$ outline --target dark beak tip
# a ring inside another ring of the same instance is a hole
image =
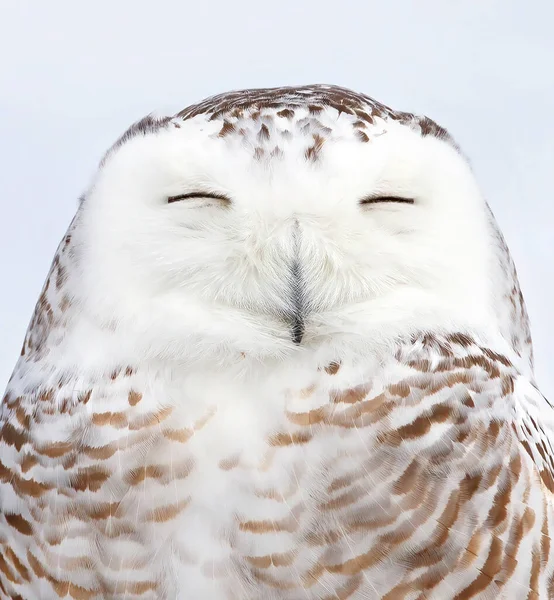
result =
[[[304,336],[305,330],[304,323],[300,317],[296,316],[291,326],[291,339],[295,345],[300,345],[301,342]]]

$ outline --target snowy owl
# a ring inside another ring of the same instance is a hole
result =
[[[364,95],[331,85],[249,90],[218,95],[166,118],[147,117],[134,125],[106,153],[55,256],[0,410],[0,597],[14,599],[311,600],[320,599],[433,600],[554,598],[554,552],[549,541],[554,525],[554,409],[535,387],[529,325],[513,262],[467,162],[448,132],[428,118],[393,110]]]

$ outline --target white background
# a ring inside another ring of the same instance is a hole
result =
[[[153,110],[175,112],[205,96],[235,88],[334,82],[366,93],[397,109],[426,114],[448,128],[468,155],[515,258],[530,314],[536,349],[537,379],[544,393],[554,399],[554,371],[551,348],[554,335],[554,195],[551,182],[554,175],[554,9],[553,0],[436,0],[282,1],[101,0],[77,2],[73,0],[0,0],[0,229],[0,388],[7,381],[20,349],[24,333],[56,247],[75,210],[77,201],[103,152],[130,123]]]

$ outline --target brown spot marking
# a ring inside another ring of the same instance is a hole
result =
[[[93,492],[98,491],[109,478],[110,474],[107,470],[96,467],[89,467],[85,468],[79,469],[75,476],[72,478],[71,487],[77,491],[84,491],[89,490]]]
[[[270,137],[270,133],[268,128],[266,124],[262,124],[258,133],[257,137],[258,141],[262,142],[269,139]]]
[[[354,503],[363,496],[367,495],[367,490],[360,488],[352,489],[347,491],[335,498],[326,502],[319,504],[318,508],[324,511],[335,510],[339,510]]]
[[[361,471],[356,472],[351,472],[345,475],[338,477],[331,481],[327,488],[328,493],[330,494],[340,489],[342,489],[351,485],[360,478]]]
[[[276,578],[271,576],[269,573],[255,569],[252,569],[252,575],[256,580],[265,584],[273,588],[284,590],[290,590],[298,587],[298,584],[288,581],[284,581],[282,577]]]
[[[40,483],[32,479],[25,479],[14,473],[12,473],[0,460],[0,480],[11,485],[15,493],[20,496],[26,496],[39,497],[47,491],[53,488],[51,485]]]
[[[434,534],[435,535],[434,546],[442,546],[447,541],[450,530],[453,529],[458,517],[460,508],[460,499],[458,490],[453,490],[445,507],[442,513],[437,519],[438,526]]]
[[[501,378],[501,386],[502,394],[505,396],[512,394],[514,391],[514,379],[512,376],[502,375]]]
[[[20,464],[21,470],[24,474],[28,471],[35,465],[39,462],[35,455],[27,454],[25,454]]]
[[[142,394],[133,390],[130,390],[128,396],[128,401],[131,406],[135,406],[142,398]]]
[[[370,390],[370,386],[368,384],[364,384],[342,391],[334,391],[330,392],[330,398],[333,403],[338,404],[338,403],[355,404],[365,399]]]
[[[222,127],[219,133],[219,137],[224,137],[229,134],[235,131],[235,125],[226,120],[225,119]]]
[[[284,532],[294,533],[299,526],[293,517],[288,517],[278,521],[268,520],[253,520],[241,522],[239,524],[239,529],[242,531],[258,534]]]
[[[0,440],[4,441],[8,446],[14,446],[18,452],[20,451],[23,445],[27,443],[29,440],[28,434],[24,431],[21,431],[15,428],[11,423],[6,421],[3,425],[0,431]]]
[[[149,591],[155,591],[159,588],[156,582],[148,581],[134,582],[130,582],[126,581],[125,584],[125,593],[135,595],[142,595]]]
[[[159,507],[147,512],[144,517],[145,520],[151,522],[166,522],[172,520],[182,512],[190,503],[190,499],[188,498],[179,502]]]
[[[125,413],[121,412],[105,412],[103,413],[94,413],[92,416],[92,424],[99,426],[104,426],[108,425],[118,429],[126,427],[128,425],[128,421]]]
[[[112,442],[106,445],[97,447],[86,446],[82,447],[81,451],[87,456],[94,459],[101,460],[105,460],[111,457],[119,449],[117,442]]]
[[[60,581],[50,576],[48,578],[58,595],[61,597],[69,596],[75,600],[91,600],[98,595],[98,590],[89,590],[67,581]]]
[[[87,515],[90,519],[97,520],[103,520],[115,516],[120,506],[120,502],[113,502],[109,503],[104,503],[93,505],[93,507],[87,511]]]
[[[487,348],[481,348],[482,352],[489,358],[494,361],[500,362],[502,364],[507,367],[512,366],[511,362],[506,357]]]
[[[354,575],[361,572],[379,562],[386,557],[389,552],[391,547],[391,543],[379,543],[366,553],[357,556],[342,563],[334,564],[326,567],[327,571],[333,574],[350,575]]]
[[[408,384],[402,381],[398,383],[388,386],[387,391],[392,395],[400,397],[405,398],[410,395],[411,390]]]
[[[10,547],[5,549],[6,556],[10,561],[17,571],[23,580],[29,582],[30,580],[30,575],[28,570],[19,559],[15,553]]]
[[[305,153],[306,160],[316,161],[325,141],[323,137],[318,134],[312,134],[313,140],[313,145],[308,148]]]
[[[483,356],[475,355],[470,355],[464,358],[458,358],[454,359],[454,366],[468,369],[474,366],[479,366],[488,373],[491,378],[496,378],[500,376],[500,371],[498,365],[494,363],[492,363]]]
[[[487,431],[487,435],[491,437],[493,439],[491,440],[496,440],[500,431],[501,427],[500,423],[497,421],[491,421],[491,422],[488,427]]]
[[[167,471],[166,467],[159,465],[147,465],[131,470],[124,475],[124,479],[130,486],[135,486],[141,483],[147,478],[158,479],[163,478]]]
[[[270,437],[269,441],[269,445],[274,446],[280,446],[299,445],[307,443],[312,439],[313,435],[311,432],[301,431],[291,433],[278,433]]]
[[[31,568],[37,577],[42,578],[46,578],[47,575],[40,563],[28,549],[27,554],[27,560]]]
[[[550,491],[550,492],[554,493],[554,479],[552,474],[550,470],[544,469],[540,471],[540,475],[542,480],[544,484]]]
[[[41,455],[46,456],[50,458],[58,458],[63,456],[67,454],[73,450],[73,444],[66,442],[54,442],[50,444],[36,449],[36,452]]]
[[[356,137],[362,142],[367,143],[365,142],[369,142],[369,138],[366,133],[362,131],[359,129],[357,129],[355,133]]]
[[[405,470],[401,476],[395,481],[392,488],[395,495],[402,495],[407,493],[412,490],[417,482],[420,471],[420,465],[417,459],[413,459],[409,466]]]
[[[482,476],[480,474],[472,475],[466,474],[465,478],[461,481],[459,486],[461,499],[464,503],[465,502],[469,501],[477,491],[482,480]]]
[[[58,265],[58,266],[56,278],[56,288],[59,290],[64,284],[67,278],[67,273],[66,269],[63,265],[59,264]]]
[[[98,595],[99,590],[89,590],[75,585],[70,582],[57,580],[46,572],[37,558],[28,550],[27,553],[27,561],[37,577],[44,579],[50,582],[57,594],[61,597],[69,596],[75,600],[91,600]]]
[[[187,442],[191,438],[194,433],[194,429],[188,428],[178,429],[167,429],[163,431],[163,435],[166,439],[183,443]]]
[[[346,428],[358,428],[367,426],[376,422],[386,417],[395,407],[397,403],[393,402],[388,402],[384,394],[380,394],[372,399],[359,402],[353,405],[340,413],[333,413],[326,416],[325,421],[326,423]]]
[[[521,520],[523,527],[523,535],[525,535],[531,531],[534,526],[536,518],[534,510],[528,506],[527,506],[524,512]]]
[[[368,113],[361,109],[355,109],[355,113],[359,118],[364,120],[365,121],[370,124],[373,124],[374,121],[371,115],[368,114]]]
[[[310,114],[314,115],[318,114],[323,111],[323,107],[320,105],[308,105],[308,110]]]
[[[554,598],[554,574],[552,574],[549,579],[548,584],[548,598]]]
[[[446,336],[446,340],[452,343],[454,343],[466,348],[470,347],[474,343],[471,337],[461,333],[454,333]]]
[[[277,115],[278,116],[289,119],[293,117],[294,117],[294,110],[293,110],[289,108],[286,108],[281,110],[276,113]]]
[[[393,446],[399,446],[405,440],[409,440],[416,439],[425,435],[429,432],[433,424],[438,423],[442,423],[448,420],[452,415],[452,410],[449,406],[441,404],[435,404],[428,414],[417,418],[411,423],[389,432],[384,433],[381,437],[383,442],[387,443]]]
[[[508,506],[511,498],[512,484],[509,479],[503,489],[499,489],[494,496],[493,503],[487,517],[487,521],[490,527],[495,528],[502,524],[506,519],[508,511]]]
[[[341,361],[335,362],[337,361],[334,361],[330,363],[324,368],[324,371],[330,375],[335,375],[339,370],[341,365]]]
[[[173,410],[173,407],[165,407],[155,412],[140,416],[133,420],[129,422],[129,430],[134,431],[153,426],[159,424],[169,417]]]
[[[260,160],[264,157],[265,153],[264,149],[260,147],[257,147],[254,152],[254,159],[256,160]]]
[[[92,392],[92,390],[89,390],[86,392],[81,393],[78,398],[78,403],[87,404],[90,399]]]
[[[0,572],[4,574],[9,581],[16,583],[18,583],[16,575],[13,574],[11,570],[4,557],[0,553]],[[6,598],[10,598],[7,596],[6,594]]]
[[[449,136],[448,132],[442,127],[427,117],[418,117],[418,123],[420,127],[422,136],[432,135],[440,139],[447,139]]]
[[[407,365],[416,370],[422,372],[430,372],[431,368],[431,362],[426,359],[419,359],[415,360],[407,361]]]
[[[320,407],[304,413],[299,413],[287,412],[286,415],[288,420],[292,423],[302,426],[307,426],[316,424],[322,422],[326,418],[327,414],[327,407]]]
[[[219,460],[219,468],[225,471],[231,470],[239,465],[240,455],[237,453],[225,459]]]
[[[71,302],[70,298],[66,295],[64,295],[61,300],[59,305],[62,313],[67,311],[67,309],[71,306]]]
[[[28,431],[30,429],[31,421],[31,416],[25,413],[25,410],[21,406],[17,406],[15,414],[16,414],[16,419],[23,429]]]
[[[505,555],[502,564],[502,570],[500,576],[498,577],[502,582],[506,582],[512,575],[518,563],[517,558],[518,551],[522,540],[528,531],[525,531],[525,514],[521,518],[513,517],[506,544]]]
[[[461,401],[463,405],[469,408],[475,408],[475,404],[472,398],[469,393],[465,393]]]
[[[466,569],[470,567],[473,562],[481,555],[480,551],[483,540],[483,535],[479,530],[474,533],[469,542],[467,546],[464,554],[461,558],[459,562],[460,566]]]
[[[459,593],[453,600],[467,600],[474,597],[478,594],[486,589],[492,581],[492,578],[499,572],[501,567],[502,547],[502,541],[493,536],[491,543],[488,556],[483,566],[480,570],[480,574],[474,579],[472,583]]]
[[[486,478],[484,478],[484,489],[489,489],[493,485],[494,485],[502,469],[502,464],[497,464],[490,469],[486,474]]]
[[[268,555],[256,557],[254,556],[245,556],[246,560],[252,565],[257,568],[269,568],[273,566],[277,567],[284,566],[290,566],[294,561],[296,553],[292,551],[291,552],[281,553],[276,553]]]
[[[31,536],[33,532],[33,528],[30,522],[25,519],[22,515],[14,514],[9,514],[5,513],[4,517],[6,521],[10,526],[18,531],[24,535]]]

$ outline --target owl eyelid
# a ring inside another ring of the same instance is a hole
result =
[[[362,198],[359,202],[360,205],[365,205],[381,203],[397,203],[414,204],[415,202],[413,198],[409,198],[397,196],[367,196],[369,197]]]
[[[190,192],[190,193],[175,195],[177,196],[169,196],[167,199],[167,204],[171,203],[176,202],[183,200],[200,198],[213,199],[221,201],[226,204],[230,204],[232,202],[229,198],[222,194],[207,192]]]

